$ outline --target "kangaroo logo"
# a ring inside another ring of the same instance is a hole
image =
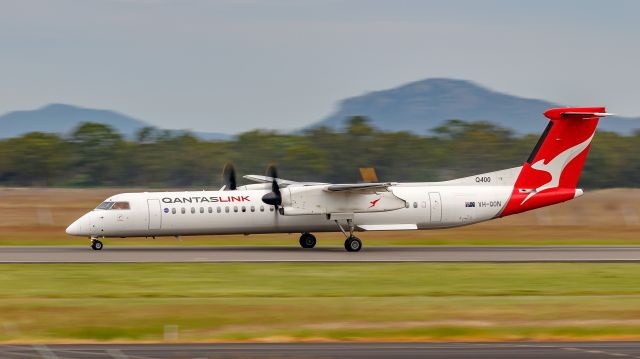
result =
[[[550,181],[538,187],[530,193],[527,196],[521,203],[521,205],[538,193],[545,190],[559,187],[560,178],[566,166],[576,157],[588,147],[593,138],[594,134],[593,134],[583,142],[572,147],[564,151],[545,164],[545,159],[540,160],[531,165],[531,168],[549,173],[552,176]]]
[[[367,208],[371,208],[373,207],[379,202],[381,198],[378,198],[372,201],[370,201],[370,206]]]

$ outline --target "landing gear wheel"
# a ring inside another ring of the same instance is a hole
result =
[[[303,233],[300,238],[299,242],[302,248],[313,248],[316,244],[316,240],[315,236],[309,233]]]
[[[101,250],[103,247],[103,243],[101,241],[97,240],[93,240],[91,246],[92,249],[95,250]]]
[[[345,240],[345,249],[350,252],[355,252],[360,251],[362,247],[362,243],[361,240],[356,237],[352,235]]]

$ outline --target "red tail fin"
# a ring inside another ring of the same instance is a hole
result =
[[[594,107],[592,108],[559,108],[546,111],[545,115],[550,121],[527,161],[524,165],[517,179],[510,199],[500,216],[505,216],[569,200],[579,195],[582,191],[575,189],[600,117],[607,115],[604,107]]]

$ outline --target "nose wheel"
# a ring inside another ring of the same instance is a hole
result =
[[[91,248],[94,250],[101,250],[103,247],[103,243],[99,240],[95,238],[92,238],[91,243]]]
[[[316,244],[316,237],[310,233],[306,232],[301,235],[299,242],[302,248],[313,248]]]

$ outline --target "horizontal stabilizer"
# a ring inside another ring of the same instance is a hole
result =
[[[551,120],[576,119],[587,119],[603,117],[614,115],[610,113],[607,113],[604,107],[585,107],[581,108],[556,108],[548,110],[543,114]]]
[[[599,117],[614,116],[615,114],[603,112],[562,112],[562,116],[566,117],[568,116],[585,117],[583,118],[594,117]]]

